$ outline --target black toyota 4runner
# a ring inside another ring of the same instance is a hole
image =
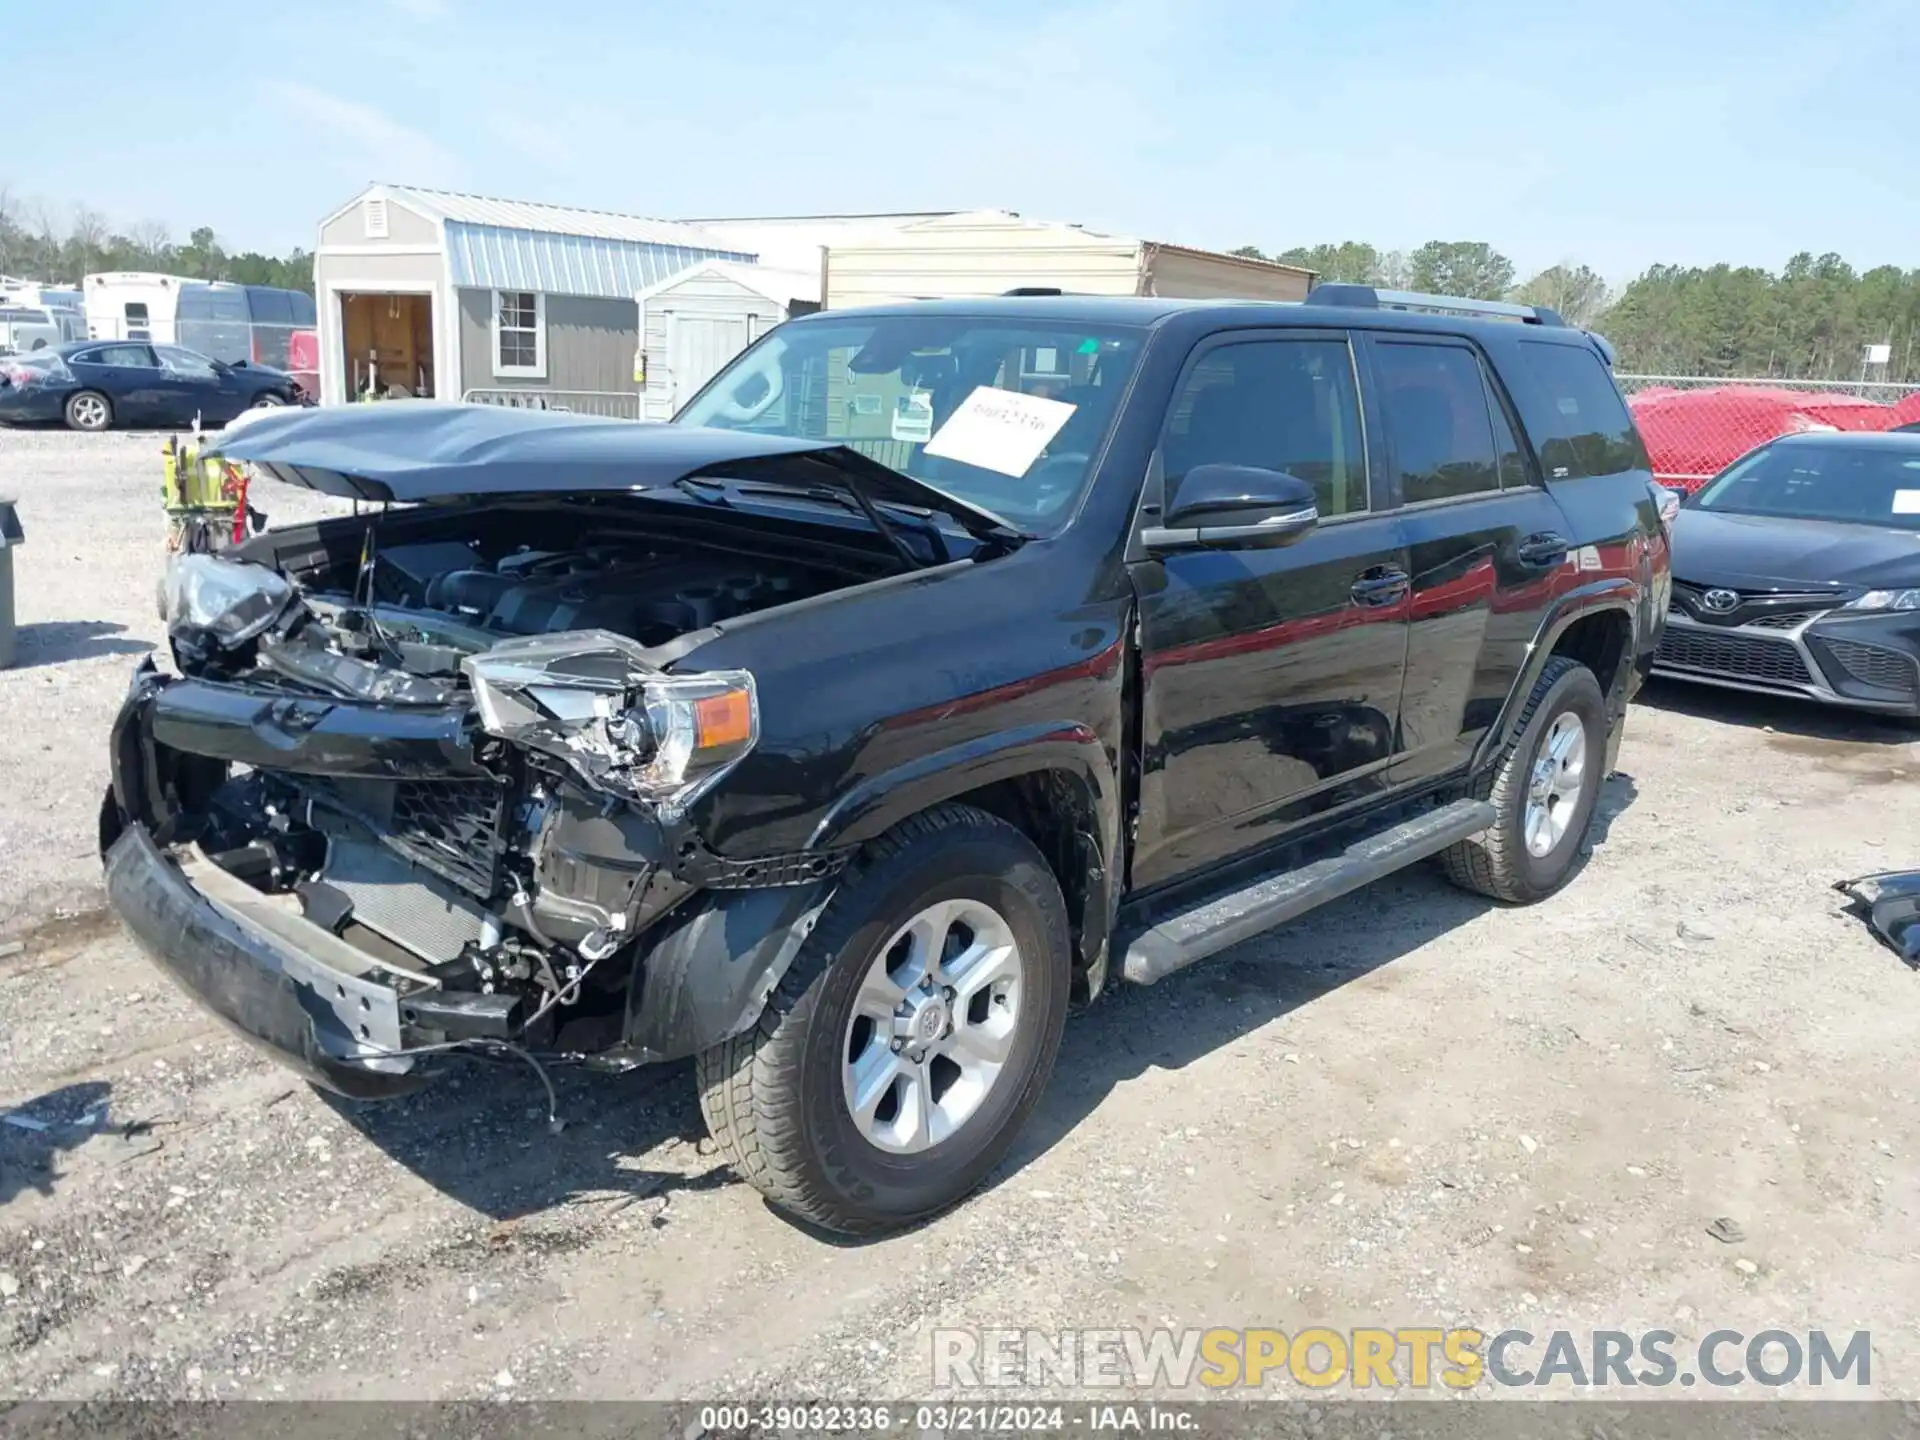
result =
[[[206,1005],[324,1087],[364,1099],[416,1087],[453,1051],[618,1068],[694,1056],[704,1116],[734,1167],[782,1208],[831,1229],[869,1233],[931,1213],[969,1193],[998,1163],[1048,1083],[1069,1008],[1119,978],[1144,985],[1412,862],[1435,856],[1453,881],[1505,903],[1549,896],[1571,875],[1667,607],[1667,517],[1600,340],[1544,312],[1327,286],[1307,305],[1021,296],[820,314],[782,325],[737,358],[668,426],[469,406],[400,404],[267,416],[224,441],[225,455],[271,477],[360,501],[354,516],[271,531],[226,554],[175,560],[163,586],[176,675],[143,664],[115,727],[102,838],[111,901],[147,950]]]

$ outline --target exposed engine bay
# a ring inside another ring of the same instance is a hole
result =
[[[260,657],[240,648],[226,658],[207,652],[205,661],[229,667],[256,659],[327,690],[342,686],[359,695],[370,678],[336,665],[275,666],[276,652],[286,645],[364,659],[416,676],[459,676],[461,661],[508,638],[603,629],[645,647],[845,584],[846,577],[772,558],[733,555],[686,545],[610,537],[592,544],[539,544],[489,545],[482,540],[411,540],[389,546],[378,545],[376,527],[364,530],[362,553],[350,563],[291,571],[301,611],[318,624],[282,623]],[[436,691],[402,689],[390,699],[428,699]]]
[[[649,645],[831,586],[792,566],[618,542],[571,549],[519,548],[492,558],[459,541],[407,544],[375,554],[372,583],[375,598],[385,604],[442,613],[487,636],[523,636],[568,630],[607,629]]]
[[[181,556],[169,570],[161,597],[179,670],[212,686],[156,692],[153,737],[179,750],[172,789],[188,813],[178,838],[193,840],[205,861],[264,896],[285,897],[305,920],[343,941],[382,978],[364,1015],[344,990],[325,1032],[344,1058],[381,1068],[395,1051],[494,1041],[595,1053],[617,1041],[634,966],[629,941],[695,888],[674,873],[686,841],[674,827],[688,805],[751,751],[759,731],[752,675],[739,671],[674,673],[655,649],[693,632],[888,572],[884,555],[865,568],[828,547],[820,564],[675,538],[629,536],[551,511],[478,513],[459,538],[421,538],[427,517],[414,511],[386,538],[381,517],[329,522],[269,553]],[[344,715],[369,735],[365,743],[302,744],[302,736]],[[625,950],[629,957],[596,977],[596,967]]]

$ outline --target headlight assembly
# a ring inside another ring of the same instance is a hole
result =
[[[1908,611],[1920,609],[1920,589],[1901,589],[1897,590],[1871,590],[1846,603],[1840,608],[1855,611]]]
[[[462,662],[473,686],[480,723],[487,733],[556,757],[597,788],[655,805],[665,817],[674,818],[750,753],[759,736],[757,701],[752,675],[744,670],[671,675],[648,663],[637,643],[607,631],[580,631],[504,642]]]
[[[161,610],[169,629],[184,628],[208,632],[222,648],[233,648],[263,633],[279,618],[293,595],[293,587],[283,576],[265,567],[203,554],[188,554],[175,557],[162,577]]]

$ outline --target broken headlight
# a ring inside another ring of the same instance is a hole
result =
[[[644,659],[644,649],[631,640],[605,631],[581,631],[504,642],[461,663],[472,683],[481,726],[487,733],[559,758],[594,787],[653,805],[671,819],[749,754],[758,738],[757,702],[752,674],[742,670],[679,675],[665,673]]]
[[[255,564],[233,561],[206,554],[191,553],[175,557],[164,572],[159,606],[169,629],[204,632],[223,648],[236,647],[266,631],[286,608],[293,593],[292,585],[277,572]]]

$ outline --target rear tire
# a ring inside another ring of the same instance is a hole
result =
[[[1058,1052],[1068,1001],[1070,960],[1068,916],[1057,882],[1033,843],[1011,825],[971,807],[947,805],[911,818],[867,848],[852,866],[753,1028],[699,1055],[696,1070],[703,1116],[734,1170],[781,1210],[820,1228],[854,1236],[882,1233],[939,1212],[970,1194],[1002,1160],[1044,1091]],[[937,936],[930,948],[939,963],[925,985],[901,985],[894,977],[920,974],[921,935]]]
[[[266,392],[256,397],[249,408],[258,409],[283,407],[288,403],[280,396],[272,392]]]
[[[1607,729],[1604,696],[1594,673],[1577,661],[1561,656],[1549,658],[1527,701],[1518,735],[1493,772],[1484,794],[1498,812],[1495,823],[1478,838],[1455,844],[1439,856],[1447,877],[1459,887],[1508,904],[1530,904],[1557,892],[1570,878],[1588,834],[1604,772]],[[1570,774],[1569,759],[1579,770]]]
[[[68,397],[64,409],[64,418],[68,428],[78,431],[97,432],[110,429],[114,416],[112,403],[106,395],[92,390],[81,390]]]

